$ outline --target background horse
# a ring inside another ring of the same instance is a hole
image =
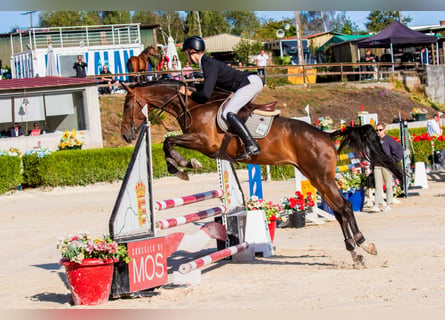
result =
[[[128,59],[126,63],[128,72],[145,72],[148,68],[148,64],[152,62],[149,56],[158,57],[156,50],[151,46],[149,46],[142,51],[138,56],[133,56]],[[130,76],[130,82],[141,81],[145,81],[147,76]]]
[[[248,163],[263,165],[293,165],[306,176],[332,209],[343,233],[346,249],[350,252],[355,264],[363,264],[363,257],[355,252],[356,244],[370,254],[377,254],[374,244],[367,242],[359,229],[353,212],[351,203],[344,198],[335,181],[337,161],[337,151],[333,142],[334,138],[341,138],[340,150],[347,145],[365,159],[376,165],[386,167],[402,182],[402,172],[397,166],[383,151],[380,140],[372,126],[347,127],[344,131],[338,130],[331,133],[324,132],[306,122],[282,117],[276,117],[267,136],[257,141],[261,148],[261,153],[251,158]],[[188,179],[187,173],[177,167],[194,168],[200,167],[199,161],[184,159],[173,146],[178,146],[198,151],[210,157],[217,157],[225,134],[216,124],[217,111],[222,102],[228,97],[228,93],[215,92],[207,103],[200,105],[179,94],[178,89],[185,84],[180,81],[171,80],[149,83],[144,86],[129,87],[123,84],[127,92],[124,105],[121,134],[128,143],[135,139],[140,127],[146,119],[142,111],[143,106],[148,105],[148,112],[153,109],[170,114],[176,118],[182,130],[182,135],[167,137],[164,142],[164,148],[168,171],[183,179]],[[239,139],[233,137],[227,145],[227,154],[234,159],[242,152],[242,146]]]

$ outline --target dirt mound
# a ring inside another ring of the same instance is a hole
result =
[[[255,102],[260,103],[275,101],[283,116],[288,117],[306,116],[305,107],[309,104],[311,117],[314,125],[316,118],[330,116],[334,121],[333,127],[339,127],[341,120],[348,122],[356,119],[362,105],[367,113],[377,113],[380,122],[390,123],[399,118],[399,114],[404,118],[411,119],[410,111],[415,107],[425,107],[430,115],[436,111],[431,107],[426,107],[412,100],[409,93],[405,91],[393,89],[391,84],[382,83],[375,84],[320,86],[306,88],[302,87],[288,86],[271,89],[265,87]],[[124,95],[120,94],[106,96],[100,96],[100,106],[104,147],[114,147],[127,145],[120,136],[120,128],[123,109]],[[152,142],[162,142],[167,131],[160,125],[152,125]],[[165,121],[166,126],[179,130],[176,120],[167,115]]]

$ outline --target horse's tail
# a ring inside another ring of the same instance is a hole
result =
[[[380,143],[380,139],[371,125],[353,127],[349,126],[342,130],[337,130],[330,133],[331,138],[343,137],[342,138],[338,151],[339,152],[346,146],[357,152],[358,156],[368,161],[375,166],[381,166],[386,168],[392,172],[397,179],[403,184],[403,174],[401,169],[384,151]]]

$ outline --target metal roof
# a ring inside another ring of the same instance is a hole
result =
[[[0,91],[20,90],[27,89],[37,89],[53,87],[69,86],[92,85],[97,83],[98,79],[86,78],[62,77],[51,77],[39,77],[19,79],[0,80]]]

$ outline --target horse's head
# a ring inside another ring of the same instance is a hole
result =
[[[123,83],[120,83],[127,92],[125,99],[121,127],[121,134],[124,140],[128,143],[132,142],[136,138],[141,126],[146,120],[143,110],[146,105],[147,107],[146,113],[149,114],[152,109],[158,109],[162,112],[167,112],[176,116],[180,109],[180,103],[178,98],[178,89],[181,84],[181,82],[173,80],[169,80],[161,82],[153,82],[149,83],[144,86],[129,87]]]
[[[139,97],[137,97],[135,88],[131,88],[123,83],[120,83],[127,92],[125,99],[122,118],[121,129],[121,134],[123,138],[127,143],[131,143],[136,137],[142,125],[146,120],[146,118],[142,111],[143,107],[147,104]]]

